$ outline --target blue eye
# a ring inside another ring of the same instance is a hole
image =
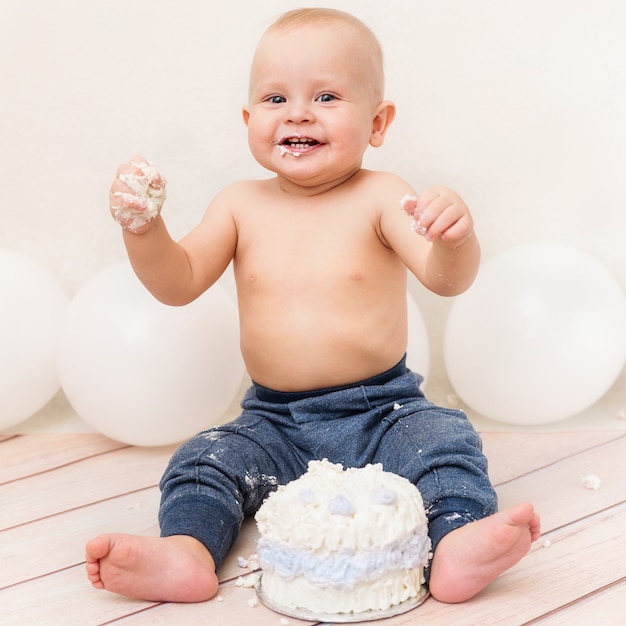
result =
[[[272,104],[281,104],[287,101],[286,100],[283,96],[276,95],[275,95],[268,97],[266,101]]]
[[[327,93],[323,94],[321,94],[318,98],[319,103],[320,102],[325,103],[331,102],[335,100],[335,96],[331,94]]]

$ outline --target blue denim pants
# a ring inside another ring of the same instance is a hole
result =
[[[439,540],[451,530],[494,513],[497,509],[497,498],[487,474],[487,462],[482,452],[481,440],[463,412],[439,407],[428,401],[420,389],[421,377],[407,369],[404,358],[398,365],[383,374],[351,386],[300,393],[277,392],[253,383],[243,399],[241,416],[232,422],[204,431],[185,443],[175,452],[161,481],[162,496],[159,517],[161,536],[190,535],[202,542],[211,553],[218,567],[235,540],[244,518],[254,514],[271,491],[304,474],[310,460],[328,459],[345,467],[360,467],[370,463],[381,463],[385,470],[402,475],[416,485],[421,492],[429,521],[429,533],[434,551]]]

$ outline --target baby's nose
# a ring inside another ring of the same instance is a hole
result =
[[[292,123],[299,124],[313,121],[314,116],[310,106],[306,102],[291,100],[286,110],[286,121]]]

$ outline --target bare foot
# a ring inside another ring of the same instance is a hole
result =
[[[532,505],[526,502],[457,529],[444,536],[438,544],[432,561],[429,588],[433,597],[440,601],[450,603],[461,602],[473,597],[502,573],[514,565],[529,551],[531,543],[540,537],[540,520]]]
[[[86,562],[87,577],[95,588],[103,589],[130,597],[153,601],[198,602],[210,599],[216,593],[218,585],[213,558],[204,545],[192,537],[180,535],[163,538],[122,534],[105,534],[90,540],[86,546]]]

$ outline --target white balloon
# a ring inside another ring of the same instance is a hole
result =
[[[407,366],[413,371],[421,375],[424,379],[422,386],[423,390],[426,386],[430,368],[430,351],[428,333],[427,328],[419,308],[411,295],[407,293],[408,333],[407,360]]]
[[[63,389],[71,405],[83,420],[110,438],[134,445],[155,446],[181,441],[218,422],[242,383],[244,369],[239,350],[238,314],[233,300],[219,284],[214,285],[197,300],[184,307],[170,307],[156,301],[140,283],[127,262],[121,262],[98,274],[82,287],[73,299],[68,310],[59,357],[59,373]]]
[[[20,254],[0,249],[0,428],[9,428],[30,417],[48,403],[60,387],[56,366],[56,351],[64,315],[70,299],[53,274],[36,262]]]
[[[626,298],[618,282],[599,262],[585,253],[560,245],[538,243],[519,246],[485,262],[473,287],[453,302],[447,322],[444,343],[445,364],[452,385],[461,399],[480,414],[505,423],[525,425],[549,423],[570,417],[590,406],[605,394],[617,378],[626,360]]]

